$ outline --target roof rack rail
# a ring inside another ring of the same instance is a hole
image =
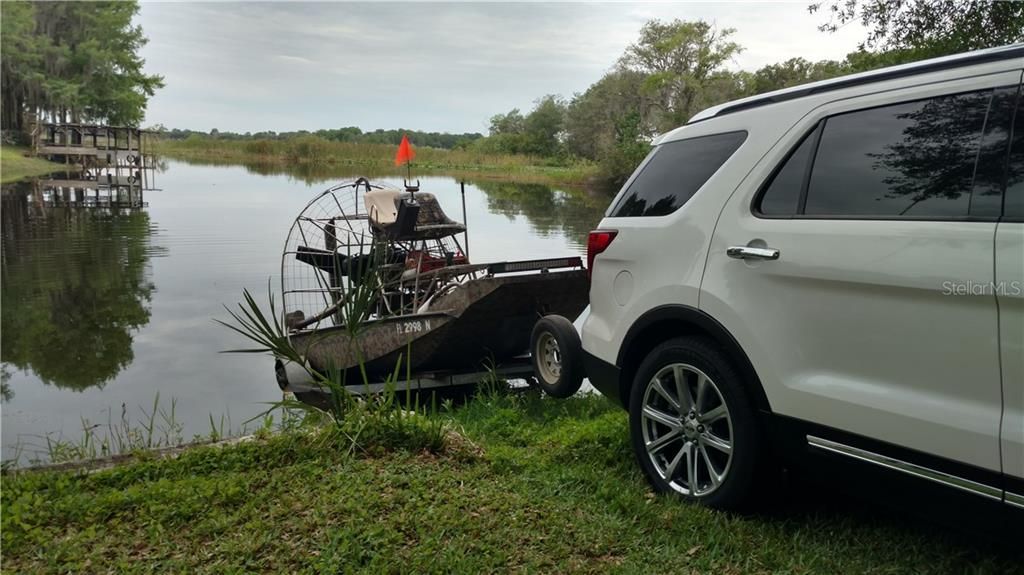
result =
[[[977,51],[884,68],[788,88],[739,100],[702,111],[690,119],[690,124],[744,110],[851,87],[983,63],[1005,60],[1024,56],[1024,43]]]

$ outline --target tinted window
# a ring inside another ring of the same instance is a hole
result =
[[[795,150],[785,161],[781,169],[777,171],[774,177],[760,200],[759,210],[762,214],[772,216],[793,215],[798,212],[799,202],[808,164],[815,146],[817,129],[806,135]]]
[[[947,96],[854,112],[829,118],[824,126],[808,189],[805,213],[813,215],[862,216],[958,217],[968,215],[975,165],[991,93],[986,91]]]
[[[611,217],[646,216],[659,216],[671,213],[686,203],[696,192],[725,162],[735,152],[746,137],[746,132],[727,133],[671,142],[660,145],[626,191],[611,213]]]
[[[1006,193],[1004,203],[1004,215],[1007,219],[1020,220],[1024,219],[1024,102],[1019,101],[1016,110],[1016,116],[1013,126],[1013,139],[1007,174]]]
[[[1017,86],[997,89],[993,93],[978,154],[969,213],[973,216],[995,218],[1001,215],[1006,174],[1008,144],[1017,97]]]

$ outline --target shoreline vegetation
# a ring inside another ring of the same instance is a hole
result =
[[[863,505],[827,490],[791,485],[775,491],[769,508],[754,516],[723,513],[652,493],[636,469],[629,449],[626,413],[596,393],[556,401],[534,392],[511,393],[490,389],[461,405],[386,420],[365,419],[358,444],[338,426],[292,429],[228,445],[195,447],[168,458],[141,453],[114,468],[90,472],[62,470],[18,472],[4,476],[2,530],[5,571],[38,573],[153,570],[171,572],[497,572],[522,571],[590,573],[647,571],[698,573],[1010,572],[1021,563],[1020,553],[872,505]],[[434,440],[410,442],[426,430]],[[395,436],[398,423],[407,426],[403,437]]]
[[[393,166],[396,146],[388,144],[340,142],[309,135],[284,139],[232,140],[194,135],[184,139],[156,139],[152,149],[158,156],[195,163],[232,164],[284,171],[312,172],[326,176],[339,173],[358,173],[370,176],[404,176],[406,169]],[[471,150],[418,147],[412,167],[413,175],[449,175],[462,178],[485,179],[512,179],[524,183],[539,183],[575,187],[585,187],[594,184],[596,165],[587,161],[563,161],[527,155],[482,152]]]
[[[0,149],[0,184],[5,184],[15,182],[25,178],[40,176],[66,170],[66,166],[40,158],[30,156],[28,148],[17,146],[3,145]]]

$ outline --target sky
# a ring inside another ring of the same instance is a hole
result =
[[[807,13],[808,0],[800,2],[634,3],[269,3],[142,3],[137,19],[150,41],[141,51],[148,72],[163,75],[166,85],[150,100],[145,125],[161,124],[169,128],[242,132],[310,130],[356,126],[366,130],[399,128],[445,132],[486,132],[491,116],[516,108],[528,112],[537,98],[549,93],[571,97],[602,77],[636,38],[642,25],[650,19],[706,20],[721,28],[736,28],[733,39],[745,49],[728,67],[749,70],[798,56],[811,60],[844,58],[867,36],[856,23],[831,34],[817,30],[824,16]]]

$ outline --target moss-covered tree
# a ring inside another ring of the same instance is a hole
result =
[[[118,125],[138,125],[142,121],[148,100],[163,83],[161,76],[144,73],[144,60],[137,54],[147,41],[141,28],[131,22],[139,10],[138,1],[68,2],[29,2],[11,0],[0,3],[0,20],[2,24],[3,77],[2,88],[4,129],[21,129],[24,113],[60,121],[95,121]]]

